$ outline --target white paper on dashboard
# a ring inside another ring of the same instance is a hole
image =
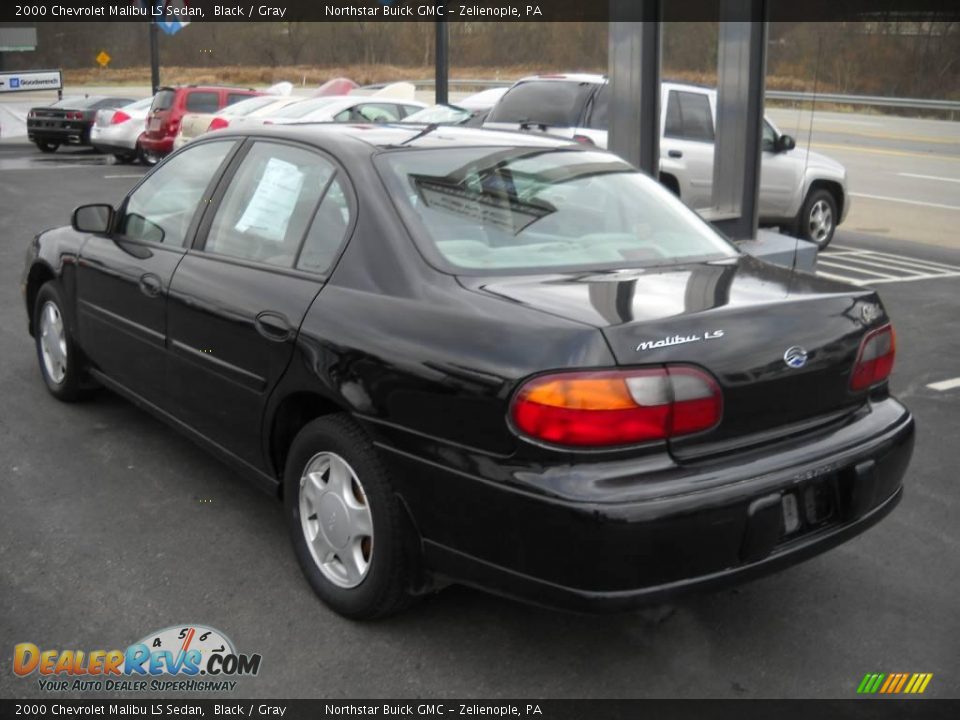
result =
[[[241,233],[253,228],[258,235],[266,239],[281,242],[284,237],[304,181],[304,175],[294,164],[272,157],[267,163],[259,182],[243,214],[236,224],[235,229]]]

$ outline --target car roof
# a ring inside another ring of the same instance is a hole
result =
[[[326,145],[341,147],[349,144],[370,149],[387,148],[401,146],[421,149],[451,147],[541,147],[546,148],[581,147],[568,139],[528,132],[501,131],[453,126],[439,126],[427,133],[420,135],[429,125],[410,123],[372,123],[366,124],[315,122],[306,122],[280,125],[272,125],[237,131],[237,135],[282,138],[297,140],[322,147]],[[231,133],[220,131],[217,137],[224,137]]]
[[[585,83],[601,85],[608,83],[609,79],[606,75],[591,73],[552,73],[548,74],[526,76],[516,81],[514,85],[532,81],[555,81]],[[707,86],[690,83],[685,83],[667,80],[662,80],[661,86],[667,89],[695,89],[715,93],[715,89]]]

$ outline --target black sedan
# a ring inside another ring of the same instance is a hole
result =
[[[451,580],[554,607],[618,610],[694,588],[749,578],[798,562],[863,532],[897,505],[915,434],[911,414],[887,391],[896,342],[877,293],[763,263],[741,253],[659,184],[607,153],[537,136],[443,127],[310,125],[213,134],[182,149],[149,173],[119,205],[80,206],[68,226],[43,232],[29,246],[22,286],[42,377],[53,396],[69,402],[105,385],[162,418],[283,499],[295,553],[312,588],[337,612],[360,619],[384,615]]]
[[[128,98],[93,96],[81,97],[65,98],[52,105],[32,108],[28,113],[27,122],[28,138],[43,152],[55,152],[62,144],[90,145],[90,134],[98,109],[118,108],[135,101]]]

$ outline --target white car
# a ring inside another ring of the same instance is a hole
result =
[[[469,96],[454,103],[440,104],[434,105],[413,113],[403,118],[402,123],[419,123],[478,127],[482,125],[489,112],[496,103],[509,88],[492,88]]]
[[[780,132],[770,120],[765,118],[763,130],[759,211],[761,226],[778,226],[814,243],[821,249],[827,246],[849,210],[846,170],[841,164],[823,155],[796,148],[794,139]],[[525,78],[516,82],[488,114],[484,128],[538,130],[607,148],[607,118],[610,90],[606,77],[592,74],[560,74]],[[696,86],[664,82],[661,86],[660,180],[693,209],[708,208],[712,203],[716,90]]]
[[[291,124],[301,122],[353,122],[358,123],[381,122],[397,122],[402,120],[408,115],[427,107],[426,103],[404,99],[395,99],[379,95],[371,96],[350,95],[311,98],[294,104],[261,119],[264,124]]]
[[[146,119],[153,101],[152,96],[115,109],[98,109],[90,135],[91,145],[98,151],[114,155],[118,162],[128,163],[138,159],[140,154],[139,139],[145,128]]]

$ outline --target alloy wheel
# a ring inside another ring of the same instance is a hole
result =
[[[41,353],[45,371],[50,379],[57,384],[62,383],[66,375],[67,365],[67,347],[66,336],[62,316],[56,304],[52,302],[46,302],[42,308],[40,320],[40,341]]]

